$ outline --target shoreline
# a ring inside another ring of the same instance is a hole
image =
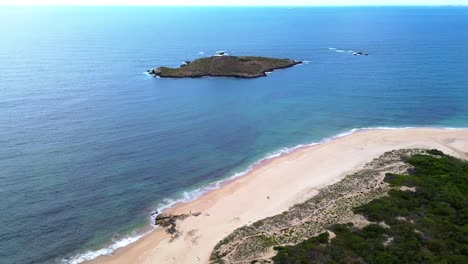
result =
[[[417,128],[411,127],[398,128],[384,127],[360,128],[351,130],[307,144],[301,144],[291,148],[284,148],[270,154],[247,167],[245,171],[235,174],[225,179],[211,183],[204,187],[191,191],[200,193],[196,196],[187,200],[178,199],[165,206],[162,212],[175,214],[186,213],[191,207],[193,212],[199,211],[203,213],[203,218],[207,218],[204,212],[208,210],[214,205],[221,203],[224,199],[225,195],[234,193],[251,180],[261,177],[260,172],[268,173],[270,169],[286,161],[293,161],[315,149],[322,149],[329,144],[338,142],[346,143],[348,138],[359,137],[364,134],[406,134],[422,133],[435,134],[460,134],[468,141],[468,128],[429,128],[421,127]],[[121,247],[114,248],[110,251],[105,251],[107,248],[96,251],[90,251],[71,259],[70,263],[79,263],[83,261],[90,263],[125,263],[128,255],[139,262],[155,262],[154,254],[159,255],[159,249],[162,243],[167,247],[170,236],[161,228],[156,228]],[[325,177],[318,184],[314,183],[310,186],[313,190],[302,188],[299,193],[290,194],[289,200],[281,201],[280,206],[275,206],[268,211],[261,214],[251,215],[241,221],[236,221],[236,224],[227,224],[232,231],[237,227],[248,224],[288,209],[291,206],[314,194],[313,191],[341,180],[347,174],[357,169],[378,154],[370,156],[369,160],[362,160],[353,166],[334,171],[334,177]],[[96,255],[87,257],[84,255],[100,252],[104,254],[93,259]],[[180,260],[175,260],[163,259],[169,263],[180,263]],[[225,231],[216,243],[231,232]],[[207,260],[206,255],[200,259],[204,264]],[[113,255],[103,255],[112,251]],[[186,258],[184,263],[191,263]]]

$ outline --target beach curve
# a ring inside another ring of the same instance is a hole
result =
[[[309,198],[322,187],[338,181],[346,175],[358,169],[373,158],[389,150],[403,148],[437,148],[456,157],[467,158],[468,146],[468,129],[446,128],[362,128],[349,131],[316,143],[302,145],[280,152],[272,157],[256,163],[242,176],[227,181],[193,201],[178,204],[165,210],[166,213],[181,214],[192,212],[201,212],[201,216],[188,218],[177,225],[182,232],[180,237],[171,241],[170,236],[161,229],[156,229],[131,245],[118,249],[110,256],[100,256],[89,263],[207,263],[213,246],[236,228],[284,211],[293,205]]]

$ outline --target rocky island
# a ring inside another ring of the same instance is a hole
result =
[[[207,76],[218,77],[254,78],[266,76],[267,72],[270,72],[274,70],[286,68],[302,63],[302,62],[289,59],[284,59],[250,56],[237,56],[220,55],[197,59],[192,62],[188,61],[184,62],[179,68],[159,67],[148,71],[149,74],[164,78],[194,78]]]

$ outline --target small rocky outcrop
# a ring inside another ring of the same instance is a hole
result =
[[[165,228],[166,232],[174,236],[177,236],[178,230],[177,232],[176,225],[177,221],[180,221],[185,219],[188,217],[193,216],[197,217],[197,216],[201,215],[201,212],[197,212],[193,213],[190,212],[189,214],[183,214],[177,215],[167,214],[163,213],[159,214],[155,217],[154,224],[162,227]]]
[[[361,51],[353,53],[353,55],[362,56],[368,56],[368,53],[362,52]]]
[[[160,72],[157,68],[153,68],[155,69],[147,70],[147,73],[154,76],[158,76],[160,73]]]
[[[166,228],[166,232],[172,235],[176,233],[177,232],[176,227],[176,221],[181,220],[183,220],[189,216],[188,214],[175,215],[159,214],[155,219],[155,224],[162,227]]]

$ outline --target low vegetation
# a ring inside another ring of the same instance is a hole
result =
[[[282,59],[262,57],[246,56],[213,56],[211,57],[201,58],[191,62],[188,61],[178,68],[161,67],[148,71],[150,74],[165,78],[183,78],[188,77],[193,78],[207,76],[249,78],[253,78],[266,76],[266,73],[278,69],[290,67],[301,63],[301,62],[288,59]]]
[[[273,258],[274,263],[288,264],[299,263],[468,263],[468,163],[443,154],[437,150],[430,150],[423,154],[415,154],[404,161],[414,167],[406,174],[387,173],[384,180],[392,187],[386,195],[354,208],[354,213],[364,215],[371,223],[361,228],[357,227],[352,224],[334,224],[328,229],[335,235],[332,239],[327,231],[293,246],[278,246],[274,248],[279,251]]]
[[[211,256],[211,263],[234,263],[238,264],[263,263],[270,263],[272,258],[276,253],[273,248],[279,246],[298,244],[308,238],[313,237],[323,232],[332,225],[339,223],[353,222],[357,226],[362,226],[369,223],[363,216],[353,214],[353,208],[367,203],[386,194],[391,187],[384,182],[385,174],[389,172],[397,174],[404,174],[414,168],[403,160],[417,153],[424,153],[424,150],[412,149],[391,151],[384,154],[368,163],[363,169],[347,176],[340,181],[319,190],[317,194],[304,202],[295,205],[288,210],[280,214],[255,222],[250,225],[239,228],[216,245]]]

